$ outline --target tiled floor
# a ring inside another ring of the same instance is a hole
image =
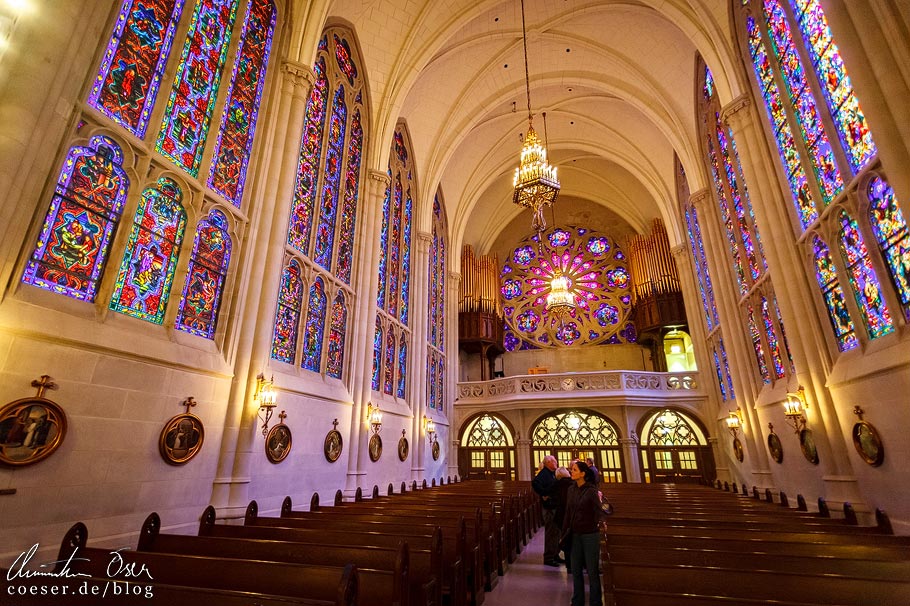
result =
[[[572,592],[572,581],[564,566],[557,568],[543,565],[543,551],[544,533],[541,527],[503,577],[499,577],[498,585],[491,592],[486,594],[485,606],[566,606],[570,603]]]

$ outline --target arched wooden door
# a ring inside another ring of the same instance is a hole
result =
[[[467,421],[462,433],[459,452],[459,472],[462,477],[468,479],[489,479],[516,480],[515,461],[515,449],[513,433],[505,419],[485,412]]]
[[[601,473],[602,482],[624,482],[624,476],[622,455],[616,426],[608,418],[593,411],[575,409],[549,413],[538,420],[532,427],[532,475],[537,471],[543,458],[547,455],[555,455],[559,466],[568,467],[573,459],[591,457]]]
[[[704,480],[712,481],[717,477],[713,452],[706,439],[706,433],[699,422],[693,417],[681,411],[670,409],[661,409],[648,416],[641,428],[641,439],[640,450],[642,458],[642,472],[644,482],[665,483],[696,483]]]

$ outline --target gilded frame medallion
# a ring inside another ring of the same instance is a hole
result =
[[[784,453],[783,452],[782,444],[778,435],[774,433],[772,428],[771,432],[768,436],[767,441],[768,449],[772,459],[778,464],[782,463]]]
[[[372,462],[378,461],[382,454],[383,446],[381,438],[377,432],[370,437],[368,449],[369,457]]]
[[[292,434],[290,428],[282,422],[276,425],[270,429],[265,440],[265,453],[269,461],[274,464],[282,462],[288,455],[292,447]]]
[[[166,423],[159,437],[159,452],[166,463],[177,466],[185,464],[200,452],[204,441],[204,426],[201,420],[196,416],[187,412],[173,417]]]
[[[402,435],[398,443],[398,456],[399,460],[403,462],[407,459],[409,452],[409,443],[405,435],[405,430],[403,430]]]
[[[48,457],[59,448],[65,437],[67,429],[66,415],[60,406],[50,400],[40,397],[29,397],[10,402],[0,409],[0,464],[15,467],[30,465],[43,460]]]
[[[328,462],[336,462],[341,456],[343,449],[343,437],[337,430],[333,429],[328,432],[325,438],[324,445],[324,456]]]
[[[439,459],[441,449],[438,441],[434,441],[433,443],[432,450],[432,457],[434,461]]]
[[[734,437],[732,442],[734,454],[736,459],[741,463],[744,461],[744,449],[742,444],[738,437]]]
[[[884,447],[879,433],[873,425],[865,421],[860,421],[853,426],[852,431],[852,440],[856,450],[865,463],[875,467],[879,466],[883,463],[884,457]]]
[[[799,439],[801,450],[805,458],[811,463],[815,465],[819,465],[819,458],[812,431],[808,429],[802,429],[799,433]]]

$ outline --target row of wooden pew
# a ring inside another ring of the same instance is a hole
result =
[[[353,502],[347,503],[337,493],[333,507],[322,506],[315,494],[308,511],[295,511],[290,496],[284,500],[279,517],[260,516],[255,500],[248,505],[243,526],[219,523],[211,506],[204,511],[197,536],[162,533],[158,514],[149,515],[142,527],[136,550],[116,551],[88,546],[88,532],[85,524],[75,524],[64,538],[54,576],[25,577],[3,571],[3,598],[13,596],[16,606],[168,604],[178,606],[329,605],[344,606],[478,606],[540,525],[539,500],[533,497],[529,482],[455,482],[396,494],[391,486],[384,497],[375,486],[370,499],[364,499],[359,490]],[[66,594],[49,594],[63,586]]]
[[[703,606],[765,604],[779,605],[902,606],[910,605],[910,537],[897,537],[882,531],[888,527],[863,527],[763,500],[728,491],[696,486],[644,484],[610,484],[606,491],[616,510],[606,526],[603,548],[605,585],[611,589],[615,606]]]

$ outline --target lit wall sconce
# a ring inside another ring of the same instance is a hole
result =
[[[436,429],[435,422],[430,418],[424,415],[424,425],[425,433],[427,437],[429,442],[432,443],[436,441]]]
[[[264,374],[260,373],[257,377],[257,384],[253,399],[260,407],[257,414],[262,424],[261,428],[264,439],[268,433],[268,427],[277,403],[277,393],[274,389],[274,381],[272,377],[266,381]]]
[[[794,429],[797,434],[802,430],[806,428],[806,419],[803,413],[808,407],[805,400],[805,392],[803,387],[799,386],[796,392],[791,392],[787,393],[787,399],[784,403],[785,415],[787,421]]]
[[[726,420],[727,428],[732,434],[735,440],[741,427],[741,419],[739,409],[735,411],[730,411]]]
[[[377,434],[381,431],[382,421],[382,413],[378,405],[374,405],[370,402],[368,403],[367,416],[367,421],[373,434]]]

